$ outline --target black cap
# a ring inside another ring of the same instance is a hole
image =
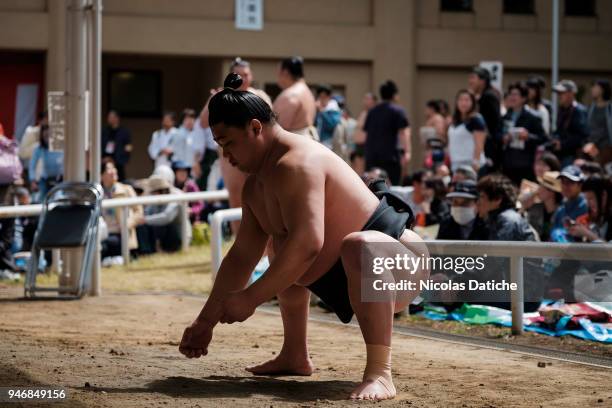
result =
[[[459,181],[455,183],[453,191],[447,194],[446,198],[466,198],[475,200],[478,199],[478,194],[476,185],[477,185],[475,181],[471,180],[465,180],[463,181]]]

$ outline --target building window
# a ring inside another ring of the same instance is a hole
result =
[[[161,114],[161,72],[153,70],[111,69],[108,73],[108,109],[116,109],[123,117],[145,117],[158,118]]]
[[[596,17],[596,4],[595,0],[565,0],[565,16],[590,17]]]
[[[534,0],[503,0],[503,12],[507,14],[519,14],[526,15],[535,14]]]
[[[441,0],[440,3],[440,11],[461,12],[473,12],[473,0]]]

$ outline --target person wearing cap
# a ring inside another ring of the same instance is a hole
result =
[[[188,164],[182,161],[173,162],[172,170],[173,169],[175,176],[174,187],[186,193],[199,192],[200,190],[194,180],[189,177],[191,170]],[[200,215],[204,207],[203,201],[193,201],[189,203],[189,218],[192,223],[198,222],[200,219]]]
[[[456,168],[453,173],[451,180],[451,186],[456,183],[461,181],[470,180],[476,182],[477,180],[477,175],[472,166],[467,165],[463,165]]]
[[[562,165],[567,165],[572,163],[586,141],[588,136],[587,113],[586,108],[581,104],[576,101],[577,86],[572,80],[562,80],[552,88],[558,95],[559,105],[559,109],[553,143],[553,150],[560,160]]]
[[[478,105],[478,111],[484,119],[487,128],[488,134],[486,138],[484,150],[485,156],[490,159],[487,165],[494,169],[498,169],[501,165],[501,122],[500,97],[497,91],[491,85],[491,73],[485,68],[476,65],[472,70],[468,78],[468,88],[475,94]]]
[[[451,201],[450,214],[441,221],[436,239],[459,240],[470,240],[487,239],[484,237],[479,237],[478,234],[482,232],[482,220],[478,219],[477,214],[477,205],[478,193],[476,187],[476,182],[472,180],[466,180],[455,183],[454,190],[447,194],[446,198]]]
[[[546,171],[542,177],[538,177],[538,182],[539,186],[536,194],[538,201],[527,208],[524,208],[526,219],[539,235],[541,241],[550,241],[550,233],[553,221],[553,217],[562,202],[563,198],[561,191],[561,182],[559,178],[559,172],[555,171]]]
[[[588,213],[588,205],[584,196],[581,192],[582,184],[585,178],[580,168],[574,165],[570,165],[563,168],[558,177],[561,182],[561,190],[564,200],[553,216],[553,230],[560,230],[566,232],[569,227],[574,224],[577,218]]]
[[[155,253],[158,247],[164,252],[175,252],[181,249],[181,222],[179,205],[176,201],[166,204],[152,205],[145,207],[145,215],[139,218],[138,223],[146,229],[148,233],[140,234],[148,240],[145,245]],[[159,195],[168,194],[175,191],[172,184],[166,179],[157,175],[153,175],[147,181],[147,194],[152,195]]]
[[[526,107],[528,92],[527,87],[521,82],[509,84],[507,103],[508,110],[504,117],[504,125],[502,141],[503,145],[503,172],[518,186],[523,179],[536,181],[533,169],[537,148],[547,141],[541,120]]]

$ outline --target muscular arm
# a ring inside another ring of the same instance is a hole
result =
[[[310,267],[318,255],[323,245],[324,237],[324,196],[325,179],[324,174],[312,164],[300,164],[299,167],[285,166],[276,183],[281,210],[281,216],[287,231],[287,236],[279,251],[275,255],[270,267],[265,274],[246,290],[246,296],[250,298],[255,305],[261,304],[295,283]]]
[[[294,122],[294,119],[298,111],[300,104],[298,99],[292,96],[280,95],[276,100],[273,107],[275,112],[278,116],[277,121],[282,128],[292,130],[291,127]]]
[[[207,322],[213,326],[218,323],[222,315],[221,303],[228,293],[243,289],[246,285],[255,266],[263,254],[268,238],[267,234],[263,231],[248,204],[248,194],[249,182],[247,181],[243,190],[244,201],[242,207],[242,220],[236,240],[222,262],[209,297],[197,320]]]

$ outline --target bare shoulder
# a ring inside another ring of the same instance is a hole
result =
[[[297,187],[319,181],[324,179],[324,175],[323,166],[317,164],[319,161],[316,154],[305,149],[294,149],[283,156],[276,164],[273,178],[275,183],[279,185],[285,185]]]
[[[242,189],[242,199],[244,203],[249,204],[253,198],[257,196],[257,192],[256,177],[255,175],[249,174],[246,179]]]

